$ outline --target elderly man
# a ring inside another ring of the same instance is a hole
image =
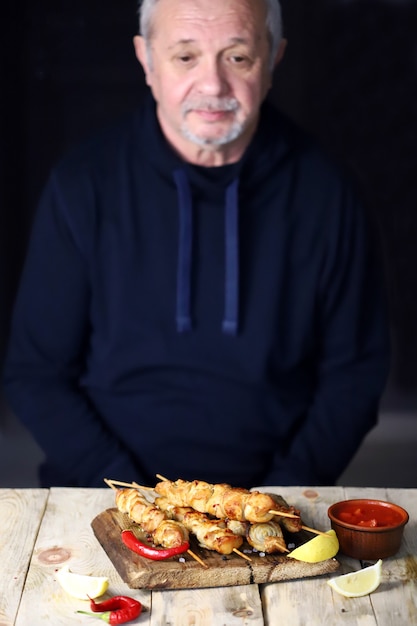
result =
[[[365,216],[348,181],[307,136],[265,102],[273,70],[285,51],[277,0],[144,0],[141,7],[141,34],[133,42],[151,92],[141,109],[121,124],[68,155],[54,168],[41,200],[17,300],[5,374],[6,390],[12,407],[46,452],[41,474],[42,484],[101,486],[104,477],[154,484],[157,471],[169,478],[199,479],[242,485],[334,484],[375,422],[388,368],[388,332],[378,258]]]

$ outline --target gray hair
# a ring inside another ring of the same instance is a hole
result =
[[[270,70],[273,70],[276,56],[283,34],[281,9],[279,0],[264,0],[267,12],[266,25],[270,41]],[[139,16],[140,34],[144,37],[146,44],[148,59],[151,62],[150,45],[150,41],[152,37],[152,20],[154,11],[158,0],[139,0]]]

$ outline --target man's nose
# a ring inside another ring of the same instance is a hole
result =
[[[225,95],[230,89],[227,78],[227,73],[220,59],[209,59],[200,65],[199,85],[200,91],[206,94],[213,95]]]

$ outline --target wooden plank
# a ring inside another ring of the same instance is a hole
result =
[[[244,585],[251,583],[263,583],[315,576],[334,571],[339,567],[335,560],[314,564],[303,563],[289,559],[284,555],[275,554],[262,557],[255,553],[250,553],[251,563],[233,553],[225,558],[213,551],[202,549],[191,537],[191,549],[208,565],[205,569],[188,555],[184,555],[185,562],[179,562],[178,557],[165,561],[154,561],[141,557],[125,547],[121,540],[121,530],[132,525],[127,516],[113,508],[101,512],[92,522],[92,527],[97,538],[122,578],[132,588],[159,589],[205,588],[210,587]],[[299,543],[306,540],[306,533],[298,533],[293,539]]]
[[[322,624],[338,626],[341,622],[337,621],[338,615],[334,613],[330,587],[325,582],[328,577],[323,575],[318,578],[285,582],[278,585],[264,585],[261,589],[261,596],[263,604],[265,626],[274,626],[283,623],[295,626],[309,624]],[[281,487],[277,488],[259,489],[266,491],[280,493],[290,505],[296,506],[301,512],[304,523],[310,527],[325,531],[330,529],[330,523],[327,513],[328,507],[334,502],[345,497],[343,487],[325,488],[297,487]]]
[[[88,601],[74,599],[63,591],[56,580],[55,575],[56,570],[65,564],[75,573],[105,576],[109,577],[110,585],[107,595],[125,594],[135,597],[143,603],[145,607],[151,607],[150,594],[142,591],[133,592],[123,583],[93,534],[90,522],[99,512],[113,503],[114,495],[109,489],[86,489],[52,488],[45,513],[36,542],[16,625],[20,626],[37,625],[66,626],[70,624],[86,624],[87,616],[76,614],[76,610],[88,610]],[[149,614],[145,610],[140,624],[148,624]]]
[[[293,626],[317,625],[324,624],[328,626],[376,626],[375,618],[372,613],[372,608],[368,598],[346,599],[337,605],[333,603],[331,590],[326,581],[327,578],[311,579],[276,585],[269,585],[262,590],[262,599],[264,606],[265,626],[277,626],[280,622]],[[281,622],[276,621],[278,616],[281,616]]]
[[[383,576],[381,585],[376,592],[370,596],[372,607],[378,623],[387,626],[393,626],[417,624],[417,495],[416,490],[402,489],[369,489],[360,491],[358,497],[373,497],[394,502],[408,511],[410,519],[404,530],[404,537],[399,551],[395,556],[385,559],[382,566]],[[415,497],[410,497],[413,492]]]
[[[409,521],[404,530],[403,545],[409,555],[414,555],[417,559],[417,490],[403,489],[386,489],[386,499],[395,503],[407,510],[409,517]],[[410,568],[415,572],[417,567]]]
[[[40,489],[0,489],[0,566],[1,570],[0,585],[0,626],[8,626],[14,624],[35,540],[43,515],[49,491]]]
[[[253,585],[234,587],[221,587],[210,589],[200,589],[156,592],[152,592],[152,607],[151,626],[218,626],[222,625],[233,626],[263,626],[263,612],[258,587]]]
[[[358,498],[362,497],[380,499],[395,502],[407,510],[410,516],[410,520],[404,529],[404,537],[399,552],[392,557],[383,560],[382,571],[382,581],[378,590],[369,596],[370,605],[377,624],[385,626],[395,626],[417,624],[417,530],[416,526],[417,520],[417,504],[416,491],[396,489],[370,488],[350,488],[346,490],[348,498]],[[344,600],[345,605],[349,604],[349,600]],[[414,498],[409,496],[414,492]]]

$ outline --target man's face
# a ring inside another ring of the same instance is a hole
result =
[[[257,123],[259,108],[270,86],[269,55],[269,46],[265,22],[266,15],[263,0],[159,0],[154,11],[150,58],[147,58],[143,38],[135,38],[136,53],[145,70],[146,78],[156,100],[158,118],[166,138],[182,155],[191,160],[197,146],[207,150],[220,150],[233,145],[232,151],[238,158],[249,142]]]

